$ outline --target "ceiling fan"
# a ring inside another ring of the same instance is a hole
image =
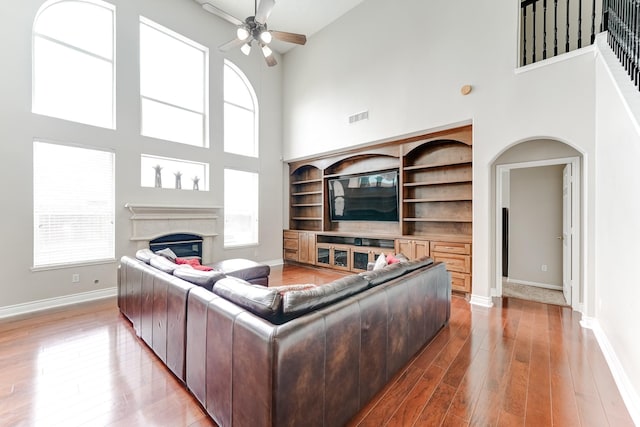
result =
[[[248,17],[243,21],[229,14],[212,4],[210,0],[194,0],[198,3],[207,11],[226,20],[236,26],[236,38],[220,46],[219,50],[225,52],[240,46],[242,52],[248,56],[254,43],[260,47],[263,55],[268,66],[275,66],[277,62],[269,45],[273,39],[295,44],[302,45],[306,44],[306,35],[272,30],[268,30],[266,21],[275,5],[275,0],[261,0],[259,4],[254,0],[254,15]]]

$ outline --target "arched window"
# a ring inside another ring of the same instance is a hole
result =
[[[258,104],[254,89],[242,71],[230,61],[224,60],[224,152],[253,157],[258,157]]]
[[[115,128],[114,97],[115,78],[114,67],[114,34],[115,6],[99,0],[62,0],[46,2],[40,9],[34,21],[33,30],[33,65],[32,74],[33,96],[32,112],[40,114],[107,128]]]

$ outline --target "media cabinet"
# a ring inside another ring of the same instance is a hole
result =
[[[451,273],[453,290],[467,293],[471,292],[472,204],[472,129],[470,125],[444,131],[383,143],[309,159],[289,163],[290,208],[289,213],[289,229],[283,232],[283,257],[286,262],[294,262],[350,271],[361,271],[381,253],[401,252],[411,259],[429,255],[436,261],[443,261]],[[398,170],[398,221],[331,221],[328,181],[334,178],[390,170]]]

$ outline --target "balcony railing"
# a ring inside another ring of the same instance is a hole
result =
[[[608,30],[608,43],[619,59],[621,63],[625,68],[635,85],[640,88],[640,42],[639,38],[640,34],[640,1],[632,0],[607,0],[605,5],[606,27]]]
[[[604,30],[603,7],[602,0],[521,0],[521,43],[520,62],[521,66],[529,64],[575,50],[594,43],[596,34]],[[618,0],[627,3],[639,3],[632,0]]]

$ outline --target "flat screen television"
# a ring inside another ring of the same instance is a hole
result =
[[[398,204],[398,170],[391,170],[371,173],[343,176],[328,179],[329,207],[331,221],[399,221]]]

